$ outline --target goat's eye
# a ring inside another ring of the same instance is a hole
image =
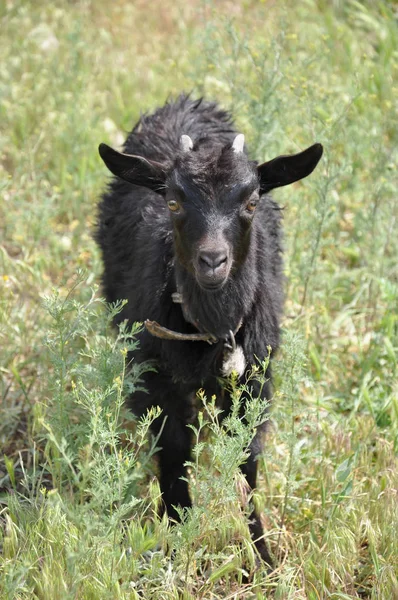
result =
[[[247,203],[246,208],[246,210],[252,213],[255,211],[257,205],[257,201],[253,199],[252,199]]]
[[[173,212],[177,212],[180,208],[180,207],[179,203],[175,200],[169,200],[167,203],[168,208]]]

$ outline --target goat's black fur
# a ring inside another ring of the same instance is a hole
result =
[[[184,463],[190,459],[191,435],[187,423],[192,420],[192,399],[199,387],[221,396],[218,381],[223,363],[224,338],[230,330],[237,330],[236,342],[243,350],[246,369],[259,357],[267,356],[269,345],[274,352],[279,343],[279,324],[282,308],[281,214],[278,205],[263,192],[307,176],[315,167],[322,153],[322,147],[318,144],[293,157],[280,157],[260,166],[248,160],[246,153],[234,151],[233,142],[237,134],[230,116],[214,104],[183,95],[149,115],[143,116],[126,140],[123,155],[101,144],[100,154],[112,172],[127,180],[113,179],[100,204],[96,238],[102,250],[104,265],[103,285],[107,301],[129,300],[117,320],[142,321],[153,320],[170,329],[181,333],[210,332],[219,338],[218,343],[167,340],[154,337],[145,330],[140,337],[140,350],[134,355],[137,361],[156,360],[157,372],[147,373],[145,383],[148,393],[138,392],[130,400],[133,412],[141,416],[150,406],[159,405],[166,419],[159,442],[160,484],[169,517],[178,518],[175,506],[189,507],[190,503]],[[261,450],[260,431],[252,442],[251,455],[242,469],[251,488],[256,486],[256,459]],[[271,565],[259,515],[253,511],[250,527],[257,548],[264,561]],[[181,147],[180,137],[187,134],[193,141],[193,148],[187,151]],[[178,290],[183,295],[183,306],[172,301],[172,294]],[[267,383],[260,393],[269,399],[270,389]],[[161,422],[159,418],[153,425],[154,434],[159,433]],[[229,399],[224,397],[224,411],[228,413]]]

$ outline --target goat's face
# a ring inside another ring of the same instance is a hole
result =
[[[231,272],[239,268],[246,256],[249,246],[251,225],[259,197],[260,186],[255,165],[249,162],[242,150],[238,151],[229,145],[225,147],[204,141],[196,146],[183,150],[177,157],[173,168],[166,178],[166,186],[165,197],[173,224],[176,257],[182,266],[194,276],[201,287],[207,290],[217,290],[225,284]]]
[[[144,186],[156,191],[165,198],[173,225],[176,257],[182,266],[194,276],[201,287],[207,290],[218,290],[224,285],[231,273],[239,269],[246,257],[250,246],[250,233],[257,206],[262,194],[274,188],[292,183],[310,174],[322,156],[322,146],[317,144],[298,154],[291,156],[281,156],[261,165],[249,161],[243,149],[244,139],[240,133],[233,143],[225,146],[217,145],[213,140],[203,139],[194,144],[188,136],[181,136],[180,149],[170,170],[161,164],[141,157],[119,153],[104,144],[100,145],[100,154],[111,172],[136,185]]]

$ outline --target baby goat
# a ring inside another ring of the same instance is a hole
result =
[[[322,145],[316,144],[293,156],[280,156],[262,164],[249,160],[244,145],[244,136],[234,129],[231,116],[215,104],[181,95],[176,101],[167,103],[152,114],[143,116],[128,136],[122,154],[101,143],[99,152],[108,169],[115,175],[101,201],[96,239],[101,247],[104,265],[103,285],[107,301],[129,300],[117,320],[146,321],[146,328],[140,336],[140,347],[134,358],[138,361],[155,360],[156,371],[144,374],[147,393],[138,390],[130,400],[132,411],[140,417],[152,406],[160,406],[163,415],[152,424],[154,435],[160,434],[159,446],[160,485],[169,518],[178,519],[177,507],[191,507],[185,464],[190,458],[192,439],[187,423],[192,421],[192,399],[199,388],[205,388],[208,398],[214,393],[222,402],[223,415],[227,415],[231,405],[228,393],[220,391],[220,378],[237,370],[241,382],[245,383],[245,373],[258,358],[268,355],[268,345],[275,351],[279,343],[279,325],[283,304],[280,211],[268,194],[271,189],[290,184],[307,176],[313,171],[322,155]],[[256,488],[257,458],[261,451],[261,431],[256,431],[250,447],[250,456],[241,468],[251,489]],[[250,532],[260,556],[268,565],[272,565],[259,514],[254,509],[250,517]],[[270,380],[252,392],[270,400]],[[245,410],[245,391],[242,400],[242,417]]]

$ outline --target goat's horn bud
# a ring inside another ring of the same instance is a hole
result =
[[[238,134],[235,138],[233,142],[232,147],[233,151],[238,154],[243,152],[244,145],[245,141],[244,134]]]
[[[183,151],[183,152],[187,152],[193,149],[193,143],[191,138],[187,135],[182,135],[180,139],[180,144]]]

